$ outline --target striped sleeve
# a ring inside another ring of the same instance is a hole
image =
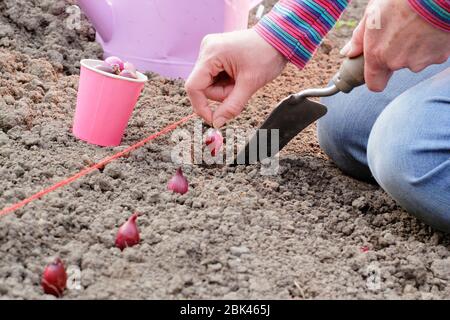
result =
[[[408,0],[413,9],[421,16],[426,20],[438,28],[445,31],[450,32],[450,0]]]
[[[303,68],[310,59],[322,40],[328,32],[334,25],[348,4],[350,0],[281,0],[275,6],[270,13],[264,16],[261,20],[255,27],[256,32],[284,55],[287,59],[298,67]]]

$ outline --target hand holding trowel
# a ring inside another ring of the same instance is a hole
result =
[[[244,149],[240,151],[235,162],[237,164],[251,164],[276,155],[281,149],[299,133],[327,113],[327,108],[322,104],[306,99],[312,97],[324,97],[331,96],[340,92],[349,93],[355,88],[364,84],[364,55],[359,57],[345,60],[342,65],[339,71],[332,79],[332,83],[329,87],[320,89],[308,89],[296,94],[294,94],[283,100],[273,111],[251,139]]]

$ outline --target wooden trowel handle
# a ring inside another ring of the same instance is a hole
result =
[[[355,88],[364,84],[365,84],[364,75],[364,68],[365,60],[363,54],[355,58],[346,58],[337,74],[333,78],[332,80],[337,88],[342,92],[347,93],[351,92]]]

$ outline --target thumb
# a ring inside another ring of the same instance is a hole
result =
[[[242,111],[253,93],[251,89],[249,84],[243,83],[237,80],[233,89],[220,106],[214,111],[213,116],[213,125],[216,129],[222,127],[225,123],[239,115]]]
[[[343,48],[340,53],[345,56],[350,57],[348,58],[356,57],[362,54],[364,50],[364,39],[365,33],[366,17],[364,17],[360,22],[353,32],[353,34],[352,38]]]

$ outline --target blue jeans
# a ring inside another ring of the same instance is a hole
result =
[[[450,233],[450,60],[444,64],[430,67],[417,74],[404,70],[396,72],[383,93],[372,93],[365,86],[357,88],[351,94],[340,94],[321,100],[329,109],[329,113],[318,122],[318,134],[320,146],[336,164],[340,168],[346,173],[361,180],[375,180],[385,191],[410,213],[435,228]]]

